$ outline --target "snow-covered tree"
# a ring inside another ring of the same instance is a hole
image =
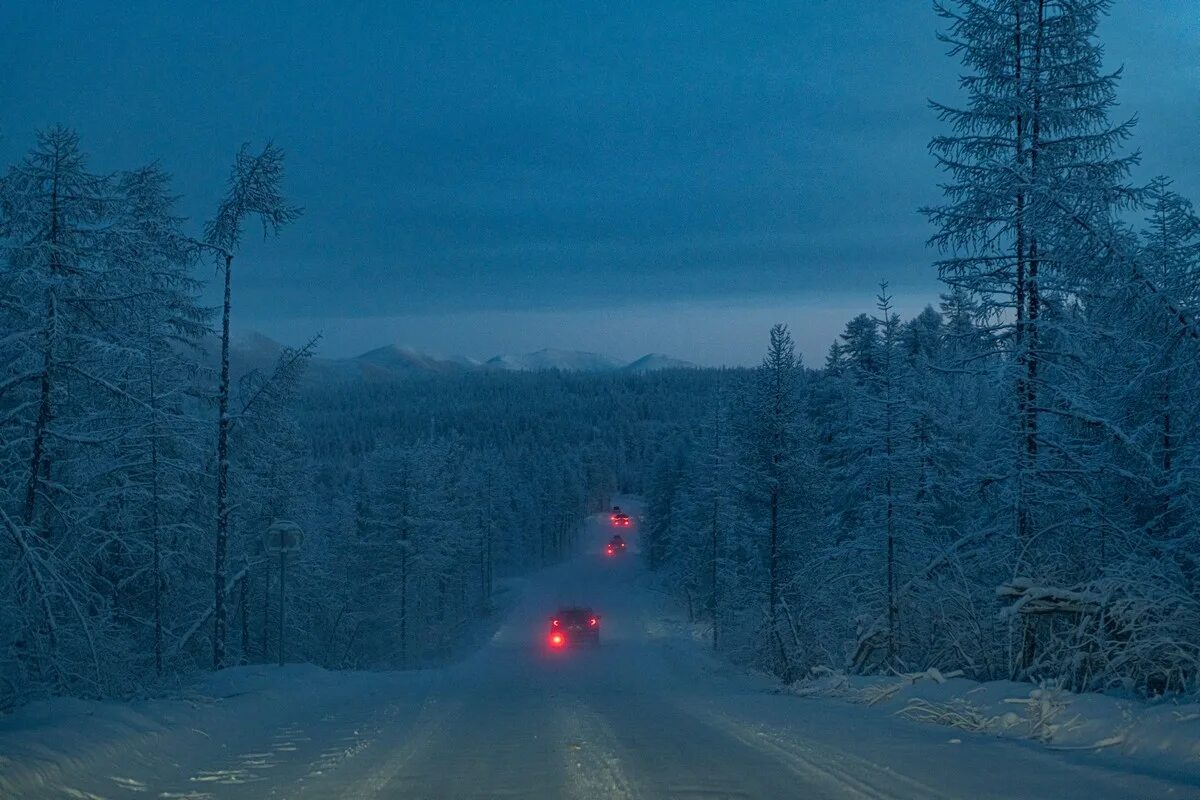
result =
[[[232,306],[232,267],[241,242],[244,226],[248,219],[257,218],[262,224],[264,235],[277,232],[299,216],[299,209],[289,204],[282,193],[283,151],[270,141],[259,153],[253,152],[249,145],[243,145],[237,154],[229,177],[226,194],[219,205],[215,217],[206,224],[203,247],[216,254],[224,283],[222,314],[220,375],[217,389],[216,484],[213,584],[214,600],[212,646],[213,650],[213,668],[219,669],[225,666],[226,608],[226,560],[229,543],[229,434],[231,426],[230,321]]]
[[[1054,525],[1041,509],[1066,490],[1058,460],[1066,445],[1054,442],[1042,419],[1056,403],[1054,354],[1061,352],[1059,318],[1073,298],[1079,278],[1097,270],[1107,256],[1089,231],[1107,227],[1114,208],[1132,198],[1125,181],[1136,156],[1116,154],[1131,132],[1132,123],[1111,125],[1108,115],[1115,104],[1117,74],[1105,72],[1096,27],[1110,4],[1104,0],[975,0],[935,6],[949,27],[942,37],[969,71],[960,79],[966,105],[934,104],[951,131],[934,139],[930,147],[950,179],[943,187],[947,203],[926,211],[937,229],[932,241],[944,255],[938,266],[944,280],[973,294],[980,313],[1005,346],[1001,362],[1011,376],[1012,404],[1005,414],[1011,431],[1010,464],[995,467],[1004,476],[1012,511],[1012,568],[1018,575],[1040,570],[1041,533]],[[1013,666],[1019,673],[1031,663],[1037,643],[1028,624]]]

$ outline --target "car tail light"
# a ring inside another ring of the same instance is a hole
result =
[[[556,628],[560,626],[560,621],[556,618],[552,620],[552,626]]]
[[[589,620],[589,625],[592,627],[596,627],[598,624],[598,618],[593,616]]]
[[[613,555],[614,553],[614,549],[610,544],[606,549],[606,553],[609,555]]]
[[[557,647],[562,646],[565,642],[565,637],[560,633],[555,632],[550,636],[549,641],[551,646]]]

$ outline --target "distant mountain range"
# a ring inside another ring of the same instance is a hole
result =
[[[590,352],[558,350],[546,348],[535,352],[521,355],[498,355],[483,363],[485,367],[511,371],[539,371],[553,369],[576,372],[602,372],[620,369],[624,366],[621,362],[604,355]]]
[[[355,357],[336,359],[315,357],[311,365],[313,374],[328,376],[380,378],[421,374],[459,374],[467,372],[504,371],[529,372],[552,370],[586,373],[619,372],[644,373],[667,369],[698,369],[696,364],[654,352],[627,363],[599,353],[548,348],[525,354],[504,354],[482,361],[460,356],[436,357],[397,345],[389,345],[371,350]],[[235,337],[232,343],[232,358],[240,371],[270,368],[283,345],[261,334],[245,333]],[[219,347],[209,346],[210,353],[219,353]]]

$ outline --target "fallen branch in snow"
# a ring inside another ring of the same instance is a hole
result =
[[[914,698],[903,708],[894,713],[898,716],[918,722],[943,725],[966,731],[977,732],[987,730],[995,721],[996,717],[988,717],[967,701],[958,699],[945,703],[935,703],[919,698]]]
[[[944,674],[935,668],[931,668],[925,671],[913,673],[901,673],[896,675],[897,681],[892,683],[872,685],[858,692],[865,703],[871,705],[886,701],[905,688],[913,685],[922,680],[929,680],[942,685],[950,678],[961,677],[963,673],[960,669]]]
[[[1023,614],[1074,614],[1078,615],[1099,613],[1103,600],[1097,593],[1070,590],[1054,587],[1037,586],[1028,578],[1014,578],[1013,580],[996,588],[996,596],[1003,600],[1013,600],[1012,604],[1002,611],[1002,615]]]
[[[1062,714],[1069,706],[1070,702],[1061,690],[1053,687],[1043,686],[1032,690],[1027,698],[1006,698],[1003,702],[1007,704],[1022,706],[1025,712],[1025,721],[1029,724],[1031,736],[1042,741],[1050,741],[1059,733],[1077,724],[1079,717],[1077,715],[1068,720],[1058,721]]]
[[[916,721],[944,725],[968,731],[999,733],[1017,730],[1024,737],[1048,743],[1061,734],[1076,727],[1079,721],[1079,715],[1063,720],[1062,716],[1071,704],[1065,693],[1053,687],[1042,686],[1031,690],[1028,697],[1002,699],[1003,704],[1020,707],[1021,712],[1011,711],[990,715],[985,713],[977,706],[963,698],[955,698],[945,702],[935,702],[920,698],[911,698],[903,709],[896,711],[897,715]]]

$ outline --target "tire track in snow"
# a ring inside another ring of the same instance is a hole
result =
[[[742,722],[713,709],[690,708],[680,704],[683,710],[702,722],[723,732],[735,739],[770,755],[800,777],[834,791],[832,796],[852,800],[955,800],[949,796],[921,782],[887,768],[883,768],[848,752],[820,746],[809,740],[798,740],[777,729],[758,723]]]
[[[382,761],[372,766],[368,772],[349,786],[337,790],[336,796],[342,800],[370,800],[380,795],[411,763],[425,756],[453,719],[461,715],[464,705],[461,700],[447,700],[443,698],[431,697],[425,700],[415,720],[406,729],[399,744],[388,751]],[[402,792],[398,796],[408,796]]]
[[[619,740],[605,720],[582,702],[579,701],[560,707],[558,717],[559,736],[562,742],[565,773],[567,777],[567,795],[576,800],[634,800],[647,796],[625,773],[619,753],[620,749]]]

